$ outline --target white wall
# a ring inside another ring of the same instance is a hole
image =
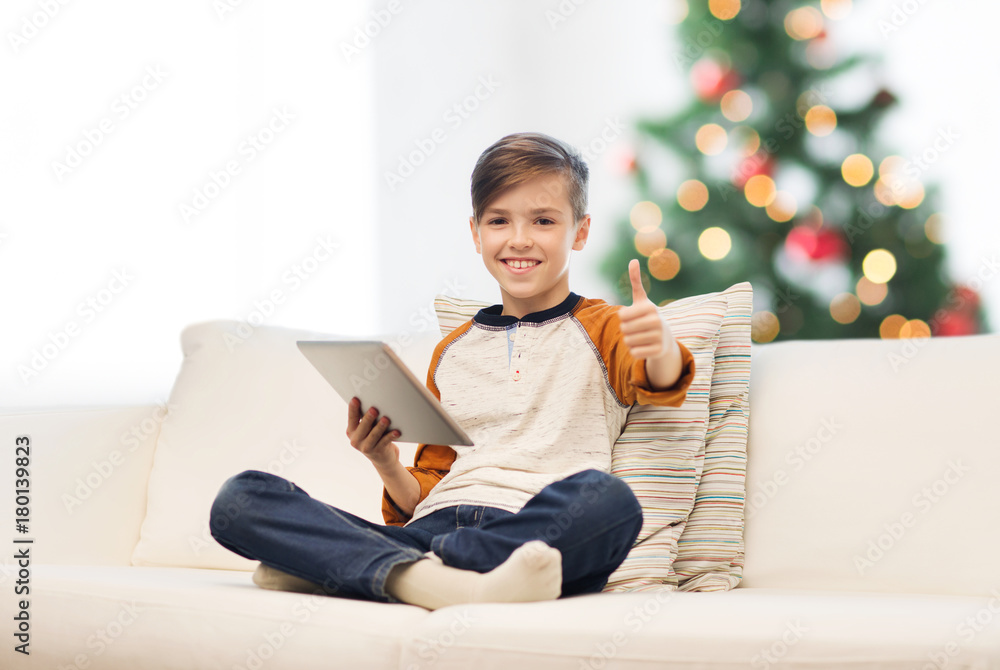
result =
[[[179,333],[188,323],[217,318],[249,319],[258,310],[266,323],[338,332],[372,331],[377,320],[376,275],[372,265],[375,234],[372,146],[371,54],[363,52],[349,64],[339,47],[369,13],[365,2],[232,2],[233,11],[218,11],[229,0],[150,3],[109,0],[65,4],[49,19],[34,1],[8,0],[0,11],[0,91],[0,315],[0,407],[147,402],[166,399],[181,360]],[[67,148],[104,136],[74,170],[58,173],[52,163],[66,161]],[[185,218],[179,205],[193,205],[195,188],[215,194],[202,212]],[[334,256],[319,247],[318,238],[338,246]],[[240,171],[230,178],[222,174],[229,163]],[[214,192],[210,173],[226,186]],[[245,142],[258,134],[260,151]],[[272,295],[285,302],[268,308]]]

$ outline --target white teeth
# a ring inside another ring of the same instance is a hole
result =
[[[517,269],[521,269],[534,266],[539,262],[535,261],[530,261],[508,260],[507,263],[510,267]]]

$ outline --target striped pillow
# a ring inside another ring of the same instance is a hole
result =
[[[742,578],[744,554],[744,508],[748,434],[751,334],[752,288],[749,282],[742,282],[721,292],[727,297],[728,307],[721,326],[711,385],[704,463],[693,510],[680,537],[678,553],[674,565],[681,591],[721,591],[735,587]]]
[[[613,451],[611,471],[629,484],[643,508],[644,522],[637,543],[609,580],[606,591],[657,590],[679,588],[687,590],[719,590],[720,564],[728,571],[731,565],[742,570],[742,479],[739,483],[739,515],[727,519],[725,528],[737,537],[717,537],[712,533],[718,513],[703,514],[699,507],[712,508],[714,491],[728,484],[719,480],[734,469],[728,462],[714,463],[705,470],[710,476],[703,489],[702,467],[706,460],[706,436],[710,434],[727,453],[739,454],[739,445],[721,441],[736,435],[726,399],[738,390],[738,342],[731,342],[730,330],[737,326],[738,313],[732,310],[750,296],[750,284],[745,282],[722,292],[679,299],[660,309],[670,323],[674,336],[685,344],[695,358],[696,374],[683,405],[677,408],[635,404]],[[473,317],[486,303],[438,295],[434,302],[442,337]],[[719,376],[715,377],[717,349],[724,336],[730,361],[724,361]],[[738,560],[723,554],[717,543],[729,541],[734,549],[738,542]],[[685,556],[685,572],[674,574],[674,560]],[[749,366],[749,311],[746,315],[746,362]],[[743,413],[742,452],[745,456],[746,424]],[[718,378],[722,384],[717,394],[713,385]]]
[[[678,588],[678,579],[673,566],[687,521],[695,505],[704,461],[705,440],[710,416],[710,394],[721,325],[728,307],[727,297],[719,292],[675,300],[659,310],[669,322],[672,334],[690,350],[695,359],[695,376],[682,405],[678,408],[652,405],[633,405],[621,435],[615,443],[612,455],[611,473],[628,483],[643,508],[644,522],[636,542],[621,565],[609,578],[605,591],[655,591]]]

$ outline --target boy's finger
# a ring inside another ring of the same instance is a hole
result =
[[[390,422],[386,417],[382,417],[371,429],[366,439],[370,443],[372,450],[377,445],[388,427]]]
[[[393,440],[397,437],[394,432],[389,432],[381,438],[376,448],[377,449],[387,448],[388,446],[392,444]]]
[[[356,446],[360,444],[370,432],[377,416],[377,411],[373,408],[369,408],[360,419],[358,423],[350,427],[352,443]]]
[[[633,304],[647,299],[646,293],[642,285],[639,260],[633,258],[629,263],[629,274],[632,287],[632,300]]]
[[[353,432],[359,422],[361,417],[360,406],[360,402],[357,398],[353,398],[348,404],[348,428]]]

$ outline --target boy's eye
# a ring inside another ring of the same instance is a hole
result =
[[[545,225],[549,225],[554,224],[554,221],[553,221],[549,219],[541,219],[537,221],[539,222],[538,223]]]
[[[499,224],[506,223],[506,220],[502,219],[494,219],[489,221],[488,220],[488,224]]]

